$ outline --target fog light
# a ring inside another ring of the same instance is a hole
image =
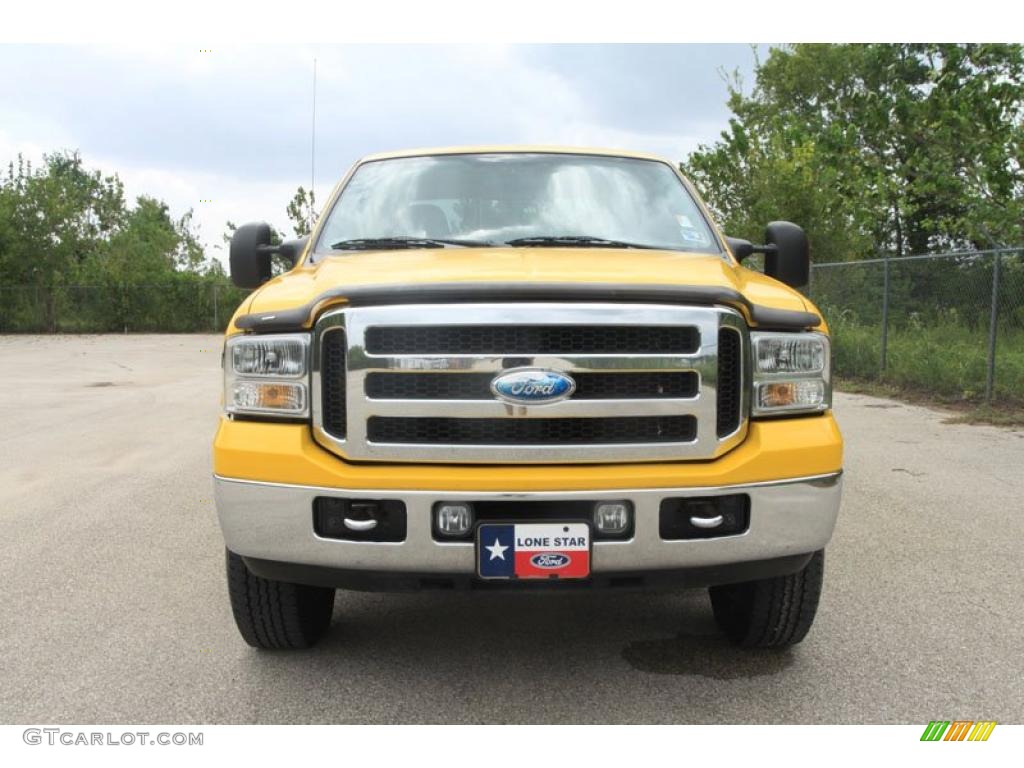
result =
[[[595,527],[600,533],[612,535],[624,533],[631,525],[631,504],[627,501],[616,501],[614,502],[597,502],[594,509],[593,518]]]
[[[465,536],[471,530],[473,523],[473,512],[471,504],[463,502],[440,502],[435,508],[436,529],[439,534],[451,537]]]

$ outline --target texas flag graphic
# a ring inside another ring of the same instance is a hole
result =
[[[481,525],[478,531],[478,552],[479,574],[482,578],[497,579],[587,578],[590,572],[590,531],[587,523],[503,524],[488,524]]]

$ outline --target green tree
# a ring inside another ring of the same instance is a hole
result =
[[[1024,48],[1016,44],[914,44],[826,45],[811,44],[772,49],[766,61],[757,66],[755,86],[748,95],[735,77],[730,82],[731,123],[716,144],[699,148],[682,166],[702,188],[730,234],[757,238],[762,224],[773,218],[794,219],[806,227],[816,253],[828,261],[868,257],[877,246],[899,255],[944,248],[979,247],[1024,240],[1024,177],[1020,160],[1024,146]]]
[[[296,193],[286,208],[287,214],[292,223],[296,237],[304,237],[310,234],[317,221],[317,214],[315,210],[315,196],[312,189],[308,191],[299,185]]]
[[[34,287],[40,296],[44,326],[52,331],[56,330],[57,303],[63,286],[73,283],[84,274],[84,266],[98,251],[109,236],[123,224],[125,215],[123,188],[119,178],[86,169],[78,153],[63,152],[43,156],[43,167],[34,169],[19,155],[16,163],[12,162],[0,189],[0,216],[5,222],[0,258],[0,273],[5,281]]]
[[[0,288],[4,289],[0,306],[0,330],[207,330],[216,314],[211,302],[218,301],[217,321],[225,319],[244,294],[236,291],[219,291],[226,275],[218,261],[207,258],[194,227],[191,210],[176,220],[162,201],[143,195],[131,206],[127,205],[119,178],[87,168],[76,151],[46,155],[38,168],[19,156],[0,178]]]
[[[137,324],[141,315],[147,314],[147,309],[158,309],[159,283],[166,283],[175,271],[175,260],[181,246],[181,239],[165,203],[143,195],[137,199],[136,205],[126,216],[124,224],[110,239],[104,248],[96,253],[90,268],[93,283],[104,287],[103,295],[107,298],[103,312],[105,320],[113,329]]]

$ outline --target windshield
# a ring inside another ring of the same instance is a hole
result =
[[[391,241],[380,247],[391,247],[405,238],[407,246],[444,247],[455,245],[586,245],[629,246],[716,253],[721,251],[695,202],[672,168],[658,161],[589,155],[510,153],[424,156],[374,161],[359,166],[326,219],[317,244],[320,253],[365,246],[378,239]]]

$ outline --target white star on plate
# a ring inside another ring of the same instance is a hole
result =
[[[504,555],[504,551],[510,547],[501,545],[499,539],[496,537],[494,545],[485,547],[491,554],[490,560],[499,559],[505,560]]]

